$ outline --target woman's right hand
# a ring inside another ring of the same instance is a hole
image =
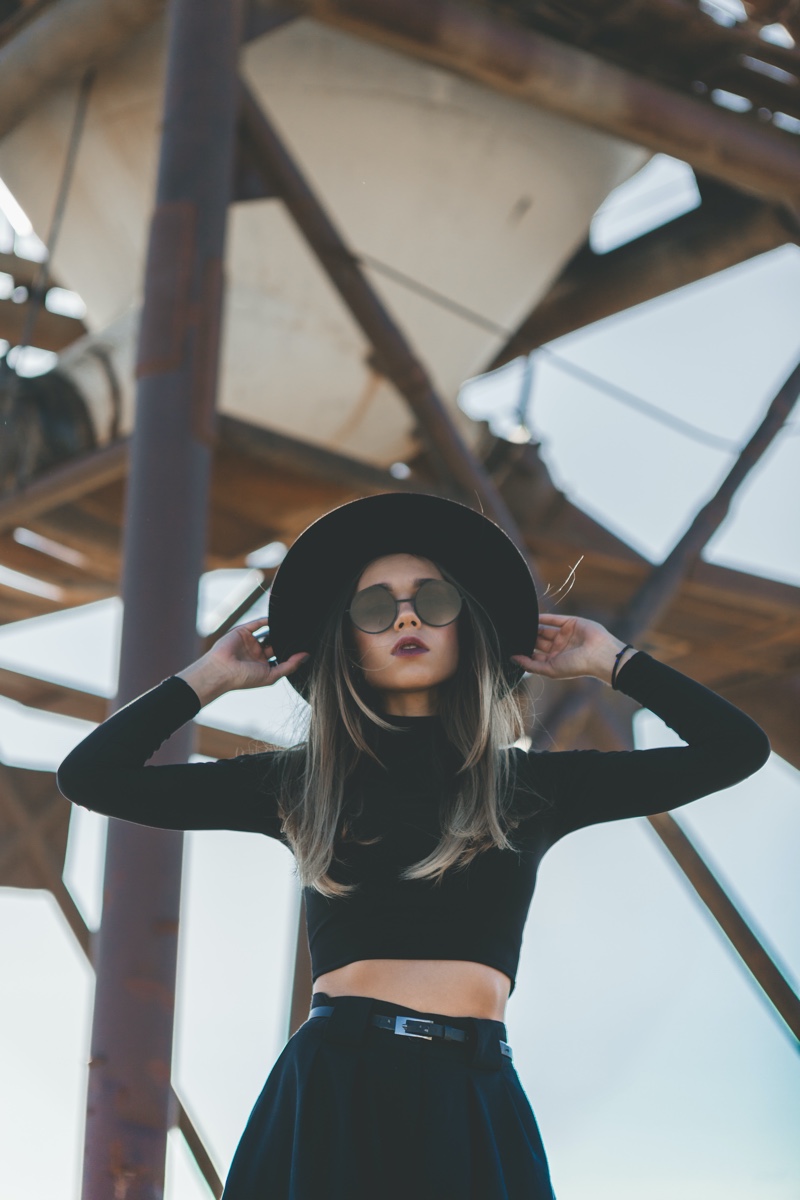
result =
[[[283,663],[269,663],[273,653],[271,644],[263,644],[254,638],[254,632],[266,624],[264,618],[256,618],[236,626],[216,641],[200,659],[178,673],[195,691],[204,705],[228,691],[272,685],[280,678],[293,673],[309,656],[302,652],[292,655]]]

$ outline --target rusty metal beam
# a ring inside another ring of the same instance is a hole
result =
[[[83,320],[52,313],[43,306],[38,312],[35,327],[35,335],[29,343],[40,348],[57,352],[70,344],[87,331]],[[40,263],[25,259],[13,254],[0,253],[0,273],[11,275],[15,287],[24,287],[30,292],[40,283],[42,267]],[[0,301],[0,337],[13,345],[19,344],[22,334],[28,323],[27,314],[31,296],[20,305],[11,300]],[[59,284],[49,275],[46,291]]]
[[[295,6],[290,3],[283,3],[279,0],[250,0],[245,11],[244,26],[242,40],[247,42],[273,32],[299,18],[300,14]]]
[[[110,702],[105,697],[41,679],[5,668],[0,668],[0,696],[37,710],[71,717],[75,719],[99,723],[107,717]]]
[[[78,943],[89,957],[91,948],[91,934],[71,895],[63,882],[60,862],[56,861],[45,842],[48,827],[53,821],[65,816],[61,799],[53,782],[52,804],[42,812],[33,815],[15,784],[15,771],[0,763],[0,797],[2,805],[13,821],[17,836],[8,843],[0,860],[0,871],[7,878],[13,861],[23,856],[28,859],[40,879],[40,886],[53,894]]]
[[[190,1151],[202,1175],[216,1200],[222,1196],[223,1185],[209,1152],[192,1120],[178,1096],[172,1092],[172,1104],[175,1114],[175,1125],[179,1128]],[[92,965],[92,944],[94,935],[85,922],[66,887],[61,883],[54,893],[57,901],[74,935],[90,966]],[[46,883],[47,888],[52,892],[54,887]]]
[[[86,333],[86,327],[82,320],[51,312],[46,309],[37,307],[35,323],[35,331],[29,341],[24,338],[31,309],[31,300],[19,304],[7,299],[0,300],[0,338],[10,343],[12,347],[24,340],[28,344],[47,351],[59,352]]]
[[[700,280],[789,242],[798,241],[798,226],[787,214],[758,200],[721,186],[710,191],[698,208],[606,254],[595,254],[587,243],[575,254],[551,288],[496,354],[485,370],[490,371],[555,339],[614,314]]]
[[[277,193],[376,354],[375,365],[405,399],[417,419],[433,461],[447,480],[455,484],[464,501],[474,506],[477,499],[485,513],[502,527],[527,557],[527,548],[512,514],[492,480],[466,444],[421,362],[415,357],[410,344],[367,279],[357,261],[273,127],[250,89],[242,82],[240,102],[241,132],[269,184]]]
[[[96,723],[102,722],[107,716],[112,702],[102,696],[13,671],[6,668],[0,668],[0,696],[39,711],[54,713],[80,720]],[[244,751],[244,743],[251,740],[240,734],[215,727],[196,724],[197,752],[209,758],[223,758],[234,757]]]
[[[301,10],[326,23],[418,57],[504,93],[612,135],[689,162],[697,171],[737,188],[795,207],[800,199],[800,159],[796,138],[597,58],[591,54],[476,7],[450,0],[306,0]]]
[[[193,1122],[178,1096],[173,1092],[173,1107],[176,1115],[175,1124],[180,1130],[186,1143],[214,1197],[218,1199],[222,1195],[223,1185],[209,1152]],[[61,880],[51,879],[43,880],[42,886],[54,894],[56,900],[90,966],[92,966],[92,944],[94,935],[85,922],[69,892]],[[2,766],[0,766],[0,787],[2,784]],[[0,887],[4,886],[0,880]]]
[[[412,477],[406,480],[396,478],[383,468],[271,430],[242,421],[227,414],[219,414],[216,444],[279,470],[312,475],[315,480],[361,491],[419,490],[421,481]],[[130,443],[128,438],[124,438],[49,471],[17,492],[0,498],[0,532],[23,524],[42,514],[79,499],[88,493],[125,478],[127,474]],[[424,484],[426,490],[439,491],[438,484],[426,478]]]
[[[259,577],[258,581],[251,590],[242,600],[218,625],[210,634],[203,638],[202,649],[204,653],[213,646],[215,642],[242,620],[259,599],[261,599],[267,590],[277,568],[258,572]]]
[[[222,306],[222,270],[227,212],[231,196],[238,91],[236,71],[241,30],[241,0],[173,0],[170,10],[164,116],[155,210],[151,225],[138,353],[136,418],[128,481],[122,594],[124,603],[118,703],[122,705],[195,657],[199,646],[195,625],[198,583],[204,564]],[[97,969],[82,1192],[84,1200],[105,1200],[113,1194],[129,1200],[158,1200],[163,1194],[167,1131],[175,1123],[170,1079],[181,882],[182,834],[110,819],[108,832],[103,916],[97,944]],[[192,728],[187,725],[155,757],[159,763],[185,760],[191,748]]]
[[[800,670],[795,668],[775,677],[758,680],[751,678],[738,681],[733,678],[721,691],[727,699],[745,711],[764,728],[768,734],[774,752],[800,771],[800,729],[798,725],[797,715],[800,711]],[[800,602],[796,609],[800,612]]]
[[[177,1119],[176,1123],[203,1177],[216,1200],[220,1200],[223,1193],[223,1183],[218,1173],[211,1157],[201,1137],[194,1124],[179,1098],[175,1095],[175,1100],[177,1108]]]
[[[759,986],[761,999],[768,999],[773,1006],[771,1011],[782,1019],[784,1028],[800,1043],[800,1000],[781,971],[709,866],[677,820],[669,812],[647,816],[647,821],[727,940]],[[605,689],[603,703],[594,710],[593,717],[605,720],[611,744],[610,750],[632,750],[634,743],[629,699],[620,693],[610,693]],[[620,701],[625,701],[625,710],[621,713],[618,708]]]
[[[4,44],[17,34],[21,28],[35,18],[55,0],[26,0],[22,0],[22,5],[9,15],[0,18],[0,45]]]
[[[311,477],[315,483],[326,483],[364,493],[390,491],[419,491],[423,482],[425,490],[440,491],[439,485],[434,481],[412,476],[407,479],[398,479],[383,467],[330,450],[318,444],[301,440],[262,426],[258,426],[226,414],[220,414],[218,421],[218,445],[283,473],[289,472]]]
[[[89,491],[119,480],[127,476],[129,444],[126,439],[109,445],[53,469],[29,484],[22,490],[0,499],[0,530],[12,529],[41,514],[77,499]]]
[[[763,419],[742,450],[715,494],[698,512],[687,530],[664,561],[654,570],[632,599],[617,627],[619,636],[626,641],[635,641],[658,622],[673,599],[687,571],[725,519],[736,491],[781,431],[800,395],[800,362],[789,375],[769,406]]]
[[[699,558],[703,548],[725,519],[736,491],[782,429],[800,393],[800,364],[797,365],[776,394],[759,426],[743,448],[715,494],[698,512],[687,530],[664,561],[653,570],[637,590],[619,619],[611,624],[618,637],[627,642],[637,642],[660,621],[676,594],[689,569]],[[547,714],[546,725],[534,738],[534,744],[540,746],[555,740],[566,730],[574,737],[602,685],[596,680],[582,679],[574,682]]]
[[[735,492],[783,427],[800,393],[800,367],[798,363],[769,406],[764,418],[741,452],[715,495],[698,513],[685,533],[661,565],[655,568],[634,595],[620,621],[612,626],[623,641],[636,643],[663,617],[691,565],[698,559],[703,548],[725,519]],[[677,823],[655,822],[657,831],[698,893],[705,901],[747,968],[752,972],[778,1012],[798,1037],[800,1029],[800,1003],[714,878],[713,874],[687,839],[678,838]],[[572,739],[580,730],[593,703],[598,699],[602,686],[596,679],[577,680],[546,715],[542,731],[531,740],[537,749],[567,731]]]
[[[294,967],[290,1007],[288,1037],[292,1036],[308,1017],[312,992],[312,971],[306,927],[306,916],[305,903],[301,893],[297,924]]]
[[[800,1000],[781,971],[679,823],[668,813],[650,815],[647,820],[729,942],[739,959],[744,964],[785,1023],[797,1043],[800,1043]]]

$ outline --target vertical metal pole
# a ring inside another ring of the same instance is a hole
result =
[[[155,210],[151,225],[138,360],[137,408],[128,487],[122,589],[125,609],[117,703],[122,705],[190,661],[197,653],[196,619],[197,583],[203,566],[222,296],[222,262],[227,208],[231,192],[237,96],[236,68],[240,29],[240,0],[171,0],[165,109]],[[167,1132],[173,1122],[170,1077],[183,835],[111,820],[108,839],[102,925],[99,940],[86,1133],[83,1200],[162,1200]],[[185,729],[155,761],[184,761],[191,748],[191,729]]]

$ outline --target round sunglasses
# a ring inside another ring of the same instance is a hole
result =
[[[396,620],[401,599],[396,599],[389,589],[380,583],[356,592],[348,611],[352,623],[363,632],[376,634],[388,630]],[[462,607],[462,598],[457,588],[445,580],[426,580],[419,587],[414,597],[406,598],[421,621],[429,626],[440,627],[448,625],[458,617]]]

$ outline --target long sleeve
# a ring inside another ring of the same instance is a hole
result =
[[[144,825],[181,830],[222,829],[256,832],[281,839],[276,793],[270,784],[275,753],[253,754],[207,763],[145,766],[148,760],[168,737],[198,713],[202,705],[193,689],[182,679],[174,675],[112,715],[92,732],[64,760],[56,773],[59,789],[67,799],[88,809]]]
[[[765,732],[743,712],[712,691],[641,651],[628,660],[617,676],[617,688],[661,718],[687,745],[678,747],[612,752],[590,751],[530,752],[524,765],[526,782],[545,802],[550,844],[570,832],[592,824],[669,811],[743,780],[765,764],[771,749]]]

